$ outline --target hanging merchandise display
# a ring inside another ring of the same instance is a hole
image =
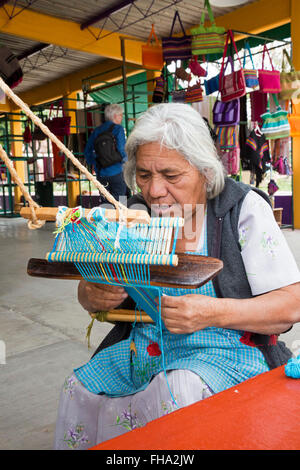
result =
[[[29,121],[28,119],[25,126],[24,134],[23,132],[23,137],[24,143],[26,143],[28,144],[32,142],[32,136]]]
[[[269,147],[268,143],[264,134],[255,129],[253,129],[250,133],[246,141],[244,157],[249,163],[250,168],[253,173],[255,173],[256,179],[256,187],[258,187],[262,180],[264,174],[267,170],[267,163],[271,162]]]
[[[222,53],[224,48],[224,38],[225,28],[217,26],[216,25],[212,10],[210,5],[209,0],[205,0],[204,7],[207,10],[211,24],[210,26],[204,26],[206,13],[204,9],[203,13],[202,13],[199,26],[191,29],[192,41],[192,55],[198,55],[216,53]]]
[[[287,116],[288,112],[282,109],[278,102],[276,94],[272,94],[274,101],[276,105],[276,112],[270,112],[270,96],[268,99],[267,107],[267,111],[261,117],[263,121],[262,128],[262,132],[265,134],[266,138],[272,140],[280,138],[289,137],[290,135],[290,127],[289,122]]]
[[[52,117],[52,113],[54,109],[54,104],[52,103],[50,107],[49,118],[45,120],[45,124],[50,130],[54,135],[61,137],[65,136],[70,134],[70,129],[71,117],[65,115],[64,107],[62,101],[60,101],[57,107],[56,113],[56,117]],[[59,111],[61,108],[63,116],[58,116]]]
[[[275,69],[272,62],[271,57],[266,44],[264,44],[262,60],[262,68],[258,70],[258,74],[260,90],[263,93],[278,93],[281,91],[280,76],[280,72]],[[265,53],[267,52],[270,62],[272,70],[268,70],[264,68],[265,66]]]
[[[246,40],[245,45],[244,53],[243,66],[243,70],[245,79],[246,87],[255,89],[259,87],[258,74],[256,69],[255,68],[253,59],[250,47],[248,42]],[[245,68],[246,60],[246,51],[248,51],[252,64],[253,68],[249,69]]]
[[[221,70],[220,75],[220,80],[219,89],[221,93],[221,100],[226,102],[240,97],[246,95],[246,84],[241,62],[239,56],[232,32],[231,30],[228,30],[225,47],[224,48]],[[229,56],[225,66],[225,61],[227,54],[228,45],[230,40],[235,50],[240,67],[237,71],[234,70],[234,63],[233,58]],[[231,73],[226,75],[225,76],[225,72],[229,62],[231,66]]]
[[[185,60],[190,59],[192,55],[191,50],[191,36],[186,34],[178,11],[176,11],[173,20],[169,37],[162,38],[162,42],[163,58],[166,62],[174,60]],[[179,21],[183,35],[184,36],[173,36],[173,29],[177,18]]]
[[[142,64],[145,68],[155,70],[161,70],[164,62],[163,58],[163,54],[162,47],[158,40],[158,39],[154,30],[154,24],[153,24],[146,44],[142,46]],[[153,44],[152,38],[154,38],[154,42]]]
[[[300,137],[300,113],[297,113],[296,108],[292,102],[292,113],[290,114],[288,114],[288,119],[290,126],[290,136],[293,137]]]
[[[164,100],[165,90],[165,80],[163,75],[162,73],[159,77],[155,78],[155,86],[152,97],[152,102],[155,103],[160,103]]]
[[[257,122],[260,126],[263,122],[261,116],[266,112],[267,106],[268,96],[266,93],[262,93],[259,89],[254,91],[250,93],[251,116],[251,121],[253,122]]]
[[[204,81],[204,83],[206,95],[210,95],[214,93],[215,92],[219,91],[220,74],[217,75],[209,79]]]
[[[197,82],[196,84],[192,86],[188,86],[188,87],[185,94],[185,103],[188,103],[199,102],[203,100],[203,91],[200,82]]]
[[[222,126],[216,128],[217,137],[217,143],[220,150],[226,151],[233,150],[238,147],[239,147],[239,128],[238,124],[233,126]]]
[[[191,78],[191,74],[187,72],[184,68],[185,67],[177,67],[175,73],[176,78],[177,78],[183,81],[187,81],[190,82],[192,77]]]
[[[280,75],[281,92],[279,94],[279,99],[284,100],[291,100],[291,99],[295,102],[300,101],[300,71],[296,71],[292,63],[292,61],[289,55],[285,49],[283,49],[282,67],[282,71]],[[285,64],[285,57],[288,62],[290,66],[290,72],[286,71]]]
[[[240,165],[240,149],[239,147],[235,147],[234,149],[227,151],[220,151],[220,157],[223,165],[228,176],[229,175],[236,175],[239,173]]]
[[[235,99],[228,102],[224,102],[216,100],[215,104],[213,108],[213,124],[219,126],[232,126],[238,124],[240,120],[240,103],[239,99]]]
[[[199,77],[206,77],[207,75],[207,70],[206,70],[200,65],[198,61],[197,56],[193,56],[189,63],[189,67],[193,75]]]
[[[186,90],[182,89],[180,90],[174,90],[170,93],[172,102],[177,103],[185,103]]]

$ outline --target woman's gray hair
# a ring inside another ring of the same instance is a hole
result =
[[[109,121],[113,121],[115,115],[123,114],[123,107],[118,104],[113,104],[106,106],[104,111],[105,119],[106,121],[111,120]]]
[[[138,149],[141,145],[154,142],[158,142],[169,149],[175,150],[181,154],[191,165],[195,167],[206,177],[207,183],[207,199],[215,198],[222,191],[225,181],[225,173],[224,168],[217,154],[216,148],[210,134],[209,128],[199,113],[188,104],[174,103],[163,103],[151,107],[137,119],[136,123],[126,143],[126,151],[128,155],[128,161],[125,165],[124,170],[124,175],[127,185],[135,192],[137,188],[136,181],[136,154]]]

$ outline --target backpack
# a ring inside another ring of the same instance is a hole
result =
[[[99,170],[110,166],[116,163],[120,163],[122,160],[122,158],[116,147],[116,141],[114,135],[111,133],[114,127],[113,123],[108,129],[97,136],[94,142],[94,148],[96,155],[96,165]]]

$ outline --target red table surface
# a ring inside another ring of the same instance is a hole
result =
[[[149,423],[143,427],[129,432],[95,446],[90,450],[300,450],[300,379],[287,378],[283,366],[262,374],[204,400],[166,415]]]

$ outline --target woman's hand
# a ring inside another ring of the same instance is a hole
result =
[[[177,296],[167,296],[163,295],[161,298],[161,313],[162,319],[166,327],[171,333],[178,334],[189,334],[213,325],[214,313],[214,308],[216,299],[210,297],[197,294],[187,294],[189,295]]]
[[[90,312],[107,311],[111,310],[119,306],[128,296],[126,292],[123,287],[120,287],[89,282],[83,280],[79,282],[78,291],[78,299],[80,303],[84,309]]]

